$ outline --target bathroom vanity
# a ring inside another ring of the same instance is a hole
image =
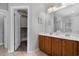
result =
[[[56,35],[44,34],[40,33],[42,34],[39,34],[39,49],[50,56],[78,56],[79,54],[79,39],[75,38],[68,37],[64,36]]]
[[[50,16],[54,18],[52,19],[47,20],[49,21],[45,20],[45,24],[42,25],[45,25],[45,28],[43,27],[45,30],[41,29],[43,30],[41,31],[45,33],[40,33],[39,36],[39,49],[49,55],[54,56],[79,56],[79,19],[78,21],[79,17],[79,15],[78,11],[79,13],[78,8],[79,6],[77,5],[72,5],[67,8],[65,8],[65,7],[60,10],[56,11],[51,14],[54,14]],[[52,20],[54,21],[51,21]],[[51,23],[52,22],[54,23]],[[54,34],[51,34],[52,33]]]

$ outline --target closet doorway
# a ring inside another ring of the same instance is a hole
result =
[[[14,32],[14,39],[15,37],[14,42],[14,50],[17,51],[23,52],[24,50],[26,53],[27,49],[27,37],[28,33],[27,35],[28,31],[27,21],[28,23],[27,19],[28,21],[28,9],[18,9],[14,11],[14,24],[15,22],[14,27],[15,25],[14,30],[15,34]]]

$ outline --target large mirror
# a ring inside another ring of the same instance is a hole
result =
[[[58,16],[56,15],[54,20],[55,28],[55,32],[61,31],[59,32],[67,33],[68,32],[69,33],[70,32],[71,34],[72,30],[72,23],[70,17],[66,16],[62,17],[63,16]]]
[[[76,5],[69,6],[58,11],[54,13],[54,30],[55,32],[59,31],[65,33],[70,33],[79,34],[79,13],[78,8],[79,10],[79,4],[74,4]]]

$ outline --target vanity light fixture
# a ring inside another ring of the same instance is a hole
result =
[[[48,13],[54,12],[61,9],[70,5],[73,5],[75,3],[61,3],[63,4],[59,7],[55,6],[49,7],[47,11],[48,11]]]
[[[56,6],[48,8],[48,13],[54,12],[62,8],[66,7],[67,6],[57,7]]]

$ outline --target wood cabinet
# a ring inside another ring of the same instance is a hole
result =
[[[44,52],[49,55],[51,55],[51,47],[52,49],[51,44],[51,37],[43,36],[40,35],[39,38],[39,46],[40,50]]]
[[[44,42],[45,38],[44,40],[45,37],[40,35],[39,38],[39,47],[41,51],[44,51],[45,49],[44,45],[45,47]]]
[[[53,37],[52,40],[52,55],[59,56],[61,56],[61,47],[62,49],[61,44],[61,40],[57,40],[59,39]]]
[[[43,36],[45,35],[39,35],[39,46],[40,50],[44,52],[49,55],[56,56],[75,56],[79,55],[79,42],[77,41],[76,41],[65,39],[53,37]]]
[[[79,57],[79,42],[77,42],[77,54]]]
[[[77,42],[69,40],[63,40],[62,43],[62,55],[65,56],[73,56],[77,55]]]
[[[46,54],[51,55],[52,52],[51,51],[52,48],[51,45],[52,44],[51,37],[45,37],[45,42],[44,40],[45,44],[44,42],[45,49],[45,53],[48,53]]]

